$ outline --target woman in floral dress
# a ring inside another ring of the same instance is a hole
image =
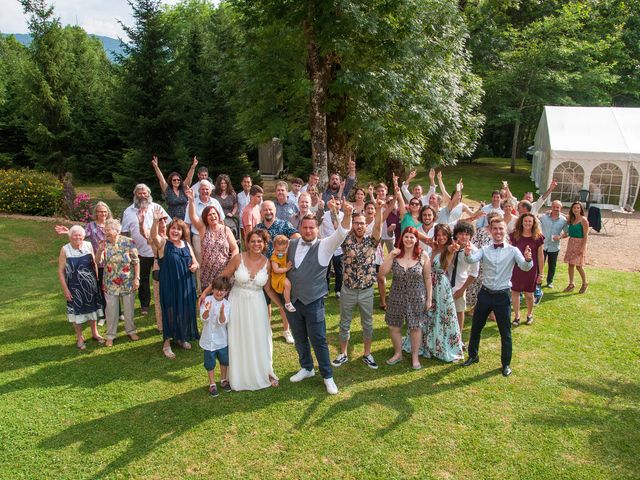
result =
[[[105,224],[105,231],[106,241],[100,243],[97,258],[104,262],[104,269],[103,286],[107,307],[106,311],[107,321],[106,346],[111,347],[117,334],[119,315],[119,303],[122,298],[125,328],[126,334],[134,341],[139,339],[134,321],[134,315],[135,293],[139,287],[140,277],[138,252],[132,239],[120,235],[121,227],[120,222],[115,219],[109,219]]]
[[[434,357],[446,362],[451,362],[463,359],[463,347],[451,285],[447,276],[447,269],[454,256],[450,248],[452,244],[452,234],[448,225],[438,223],[434,230],[434,245],[432,257],[433,305],[429,312],[429,318],[423,327],[423,350],[422,354],[428,358]]]
[[[201,284],[203,290],[210,285],[212,280],[218,276],[225,268],[231,258],[239,252],[236,240],[230,228],[222,223],[217,211],[214,207],[209,206],[204,209],[201,218],[197,215],[192,191],[188,190],[187,194],[189,197],[189,215],[193,226],[197,229],[201,239],[201,247],[202,255],[200,267],[201,271]]]

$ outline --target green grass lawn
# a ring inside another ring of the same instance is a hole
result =
[[[591,287],[586,295],[559,293],[566,283],[566,269],[559,268],[555,291],[547,292],[536,312],[535,324],[514,329],[514,375],[505,379],[499,373],[499,337],[495,324],[487,324],[481,346],[481,362],[469,368],[423,359],[424,370],[413,372],[408,359],[393,368],[383,364],[392,352],[382,313],[376,312],[373,352],[381,367],[375,372],[358,360],[362,353],[361,330],[357,319],[353,327],[351,361],[334,372],[341,394],[328,397],[318,376],[294,385],[287,380],[298,368],[296,352],[282,340],[280,323],[274,319],[274,366],[281,379],[281,387],[257,392],[223,393],[216,399],[208,397],[201,350],[178,351],[176,361],[165,360],[153,318],[136,318],[142,340],[132,343],[122,333],[111,350],[89,341],[86,352],[78,352],[65,313],[65,303],[56,277],[57,255],[64,239],[54,234],[50,224],[2,218],[0,226],[0,479],[154,478],[419,478],[608,479],[638,478],[637,449],[640,439],[639,332],[637,311],[640,274],[588,269]],[[327,326],[332,357],[337,353],[338,331],[337,301],[332,296],[328,302]]]

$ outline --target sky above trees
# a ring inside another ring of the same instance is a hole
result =
[[[132,25],[133,21],[131,8],[126,0],[54,0],[48,3],[54,5],[55,13],[60,19],[62,25],[79,25],[89,34],[102,35],[114,38],[126,38],[126,34],[118,23],[118,19],[127,25]],[[0,0],[0,33],[27,33],[28,29],[26,17],[18,0]],[[175,5],[180,0],[163,0],[162,3],[168,5]]]

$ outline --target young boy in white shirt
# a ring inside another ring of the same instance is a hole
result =
[[[221,388],[227,392],[231,391],[227,375],[229,361],[227,324],[230,319],[230,303],[225,297],[230,289],[230,280],[225,277],[217,277],[211,282],[212,294],[206,297],[200,308],[200,313],[203,324],[203,329],[199,343],[204,352],[204,366],[208,373],[209,381],[209,394],[213,397],[218,397],[218,392],[215,380],[216,357],[220,364]]]

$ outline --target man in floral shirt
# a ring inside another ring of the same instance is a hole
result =
[[[358,306],[360,310],[364,350],[363,362],[372,369],[377,369],[378,365],[371,354],[371,347],[373,331],[373,315],[374,290],[373,286],[376,282],[377,272],[375,261],[376,253],[381,237],[382,211],[384,200],[379,199],[376,204],[376,211],[374,223],[371,235],[366,235],[367,226],[364,214],[355,214],[352,218],[352,229],[342,245],[343,253],[343,282],[340,299],[340,319],[339,332],[341,352],[336,359],[331,362],[337,368],[348,361],[347,353],[353,309]]]

